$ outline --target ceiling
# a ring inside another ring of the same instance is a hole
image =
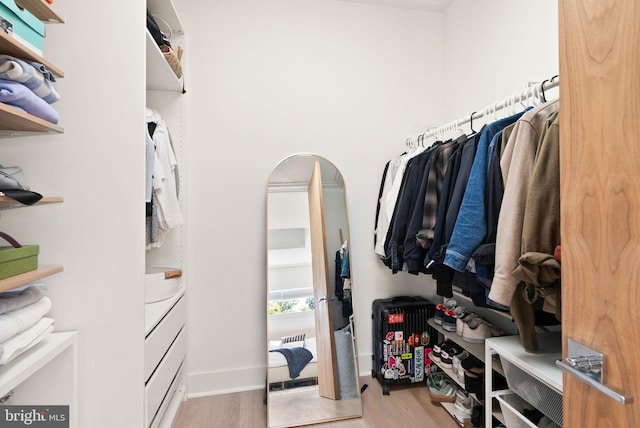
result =
[[[414,9],[430,11],[442,12],[455,0],[341,0],[343,1],[347,1],[384,6],[390,7],[410,9]]]

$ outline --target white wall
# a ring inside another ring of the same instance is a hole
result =
[[[178,0],[177,7],[187,32],[188,149],[189,208],[188,271],[189,297],[189,392],[193,395],[237,390],[265,385],[265,207],[266,183],[272,168],[286,156],[300,152],[319,153],[334,162],[344,175],[349,203],[357,325],[363,372],[370,363],[370,310],[372,299],[403,293],[429,293],[428,279],[401,274],[392,276],[372,253],[372,234],[379,181],[386,161],[404,150],[404,140],[425,128],[429,119],[440,123],[442,94],[443,68],[443,15],[330,0],[268,0],[210,1]]]
[[[345,177],[350,220],[356,320],[362,373],[370,371],[372,300],[399,294],[434,295],[434,284],[428,276],[392,275],[372,253],[372,234],[379,180],[385,162],[403,150],[403,139],[466,114],[524,88],[526,81],[539,81],[557,73],[557,22],[556,1],[457,0],[442,14],[329,0],[215,1],[178,0],[177,4],[188,35],[188,164],[190,204],[188,212],[189,290],[189,392],[192,396],[262,387],[265,368],[265,187],[270,171],[282,158],[297,152],[316,152],[334,161]],[[227,343],[241,344],[229,353]]]
[[[21,165],[32,188],[46,195],[65,197],[64,204],[2,211],[1,228],[26,243],[39,243],[41,247],[40,264],[64,265],[64,272],[46,280],[53,303],[52,313],[57,331],[77,330],[79,334],[78,359],[78,427],[107,428],[118,426],[139,427],[143,425],[144,253],[144,143],[144,72],[145,30],[142,24],[145,12],[142,3],[123,0],[109,2],[56,2],[54,8],[67,20],[65,25],[48,25],[45,43],[45,56],[66,73],[57,86],[63,99],[53,106],[60,112],[65,134],[6,139],[0,143],[0,164]]]
[[[443,104],[447,117],[447,122],[469,115],[473,112],[507,97],[526,88],[527,82],[540,82],[559,73],[558,40],[558,17],[556,0],[529,0],[523,1],[501,0],[455,0],[445,13],[445,98]]]

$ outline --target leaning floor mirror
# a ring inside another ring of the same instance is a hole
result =
[[[309,154],[297,154],[284,159],[274,169],[269,177],[267,189],[267,373],[266,395],[269,428],[305,425],[358,417],[362,415],[353,309],[353,285],[350,258],[349,232],[345,186],[341,173],[331,162],[320,156]]]

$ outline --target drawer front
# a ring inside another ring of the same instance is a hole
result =
[[[146,420],[148,425],[152,421],[173,381],[183,361],[186,354],[186,334],[183,329],[180,333],[153,375],[145,387],[145,394]]]
[[[164,318],[149,335],[145,341],[145,359],[144,376],[145,382],[147,382],[167,351],[169,347],[174,340],[185,323],[186,317],[186,302],[183,296],[167,314]]]

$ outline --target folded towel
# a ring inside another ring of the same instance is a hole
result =
[[[37,323],[20,333],[0,344],[0,365],[6,364],[37,344],[51,333],[54,329],[53,324],[54,320],[52,318],[42,317]]]
[[[37,96],[23,84],[9,80],[4,79],[0,79],[0,102],[12,106],[20,108],[30,114],[55,124],[59,122],[59,113],[43,100]]]
[[[300,347],[294,348],[287,348],[275,349],[268,352],[278,352],[282,354],[287,360],[290,377],[291,379],[295,379],[299,376],[301,371],[305,368],[308,363],[313,357],[312,353],[308,350]]]
[[[0,343],[5,341],[10,338],[32,326],[48,313],[52,305],[49,297],[43,296],[40,300],[25,307],[11,312],[0,315]]]
[[[0,293],[0,314],[2,314],[16,310],[27,306],[37,301],[44,296],[46,289],[46,284],[42,283],[34,283],[19,291],[13,291]]]
[[[53,85],[55,78],[41,63],[34,63],[7,55],[0,55],[0,78],[18,82],[23,84],[39,97],[49,104],[51,104],[59,100],[60,96]],[[45,74],[40,67],[43,67],[47,74]]]

